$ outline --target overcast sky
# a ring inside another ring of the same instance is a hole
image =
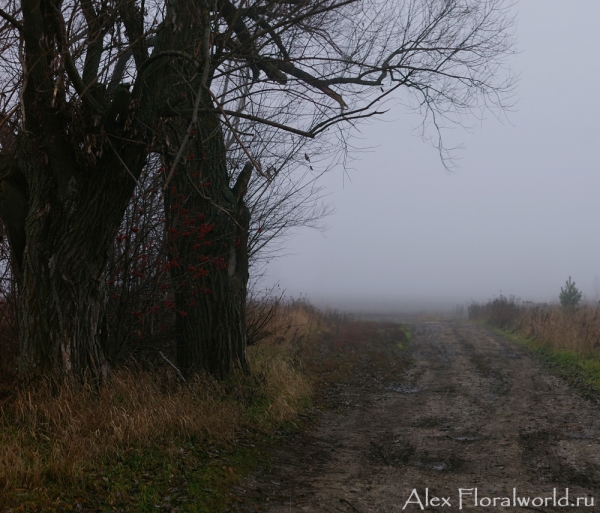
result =
[[[361,153],[348,171],[351,183],[339,167],[322,179],[336,212],[325,221],[329,228],[323,233],[307,229],[299,231],[287,244],[288,255],[270,263],[264,285],[276,283],[290,295],[304,294],[317,303],[352,309],[363,299],[377,305],[437,299],[458,302],[513,294],[525,300],[554,301],[569,275],[590,299],[600,292],[594,288],[594,278],[600,275],[600,56],[600,1],[576,0],[567,4],[557,0],[522,0],[515,6],[519,55],[511,57],[509,65],[522,75],[517,90],[518,103],[503,124],[490,116],[469,132],[454,130],[448,140],[464,142],[459,168],[451,174],[443,168],[436,150],[421,140],[413,130],[419,118],[396,107],[386,119],[363,126],[358,145],[374,149]]]

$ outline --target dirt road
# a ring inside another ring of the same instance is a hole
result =
[[[578,512],[600,511],[600,413],[598,405],[581,397],[524,351],[510,342],[482,327],[450,322],[426,322],[415,324],[410,365],[392,382],[382,382],[368,377],[339,388],[335,398],[340,406],[317,414],[307,430],[278,448],[272,467],[247,479],[238,491],[243,500],[242,510],[273,513],[324,512],[380,513],[406,511],[508,511]]]

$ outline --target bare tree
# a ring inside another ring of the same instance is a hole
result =
[[[8,231],[19,288],[20,370],[23,379],[70,374],[102,376],[106,373],[107,301],[107,261],[124,214],[151,154],[161,159],[169,250],[169,266],[175,295],[179,366],[188,372],[201,368],[222,377],[236,364],[245,367],[245,301],[248,276],[248,248],[258,244],[250,232],[251,213],[245,198],[254,168],[256,180],[269,184],[277,170],[255,154],[255,134],[287,134],[290,139],[269,151],[282,154],[301,138],[313,139],[331,128],[372,116],[401,87],[412,94],[414,105],[436,129],[448,121],[461,123],[472,110],[505,107],[514,82],[503,70],[503,58],[512,50],[511,20],[503,0],[407,0],[393,3],[370,0],[299,0],[215,1],[81,0],[3,0],[0,15],[4,21],[0,35],[5,71],[0,77],[2,121],[14,124],[13,144],[2,143],[0,213]],[[237,153],[237,167],[228,161],[228,149]]]

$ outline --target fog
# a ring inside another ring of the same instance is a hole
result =
[[[516,91],[517,106],[500,122],[489,114],[481,123],[474,118],[469,132],[458,127],[444,134],[448,144],[465,143],[457,155],[459,168],[449,174],[444,168],[435,149],[422,141],[414,131],[421,118],[397,106],[383,118],[361,126],[354,145],[367,149],[352,154],[358,158],[345,173],[341,166],[330,171],[322,180],[328,194],[326,201],[337,209],[325,222],[327,230],[300,229],[287,243],[286,255],[270,262],[261,286],[276,284],[290,296],[304,295],[317,303],[353,310],[369,304],[375,308],[403,308],[409,304],[437,306],[495,297],[501,293],[535,301],[555,301],[569,275],[589,299],[599,299],[600,249],[600,99],[600,59],[597,54],[600,43],[600,1],[578,0],[567,5],[560,1],[524,0],[515,5],[519,54],[510,58],[510,67],[522,75]]]

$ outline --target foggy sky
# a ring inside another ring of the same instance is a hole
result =
[[[577,0],[568,4],[554,0],[523,0],[515,6],[519,54],[510,58],[510,66],[522,75],[516,91],[518,103],[502,123],[489,114],[481,124],[474,119],[470,133],[458,127],[445,135],[449,143],[463,142],[458,169],[450,174],[443,168],[436,150],[419,138],[412,129],[419,124],[419,117],[398,107],[383,119],[363,126],[357,146],[373,148],[353,155],[359,158],[348,171],[350,182],[341,167],[330,171],[322,180],[329,194],[327,200],[337,211],[325,221],[329,228],[323,233],[308,229],[299,230],[287,245],[287,256],[271,262],[263,286],[276,283],[290,295],[304,294],[316,302],[351,308],[362,299],[382,304],[412,300],[468,301],[513,294],[525,300],[544,301],[557,300],[560,289],[569,275],[590,300],[600,293],[593,279],[600,274],[600,56],[600,1]]]

